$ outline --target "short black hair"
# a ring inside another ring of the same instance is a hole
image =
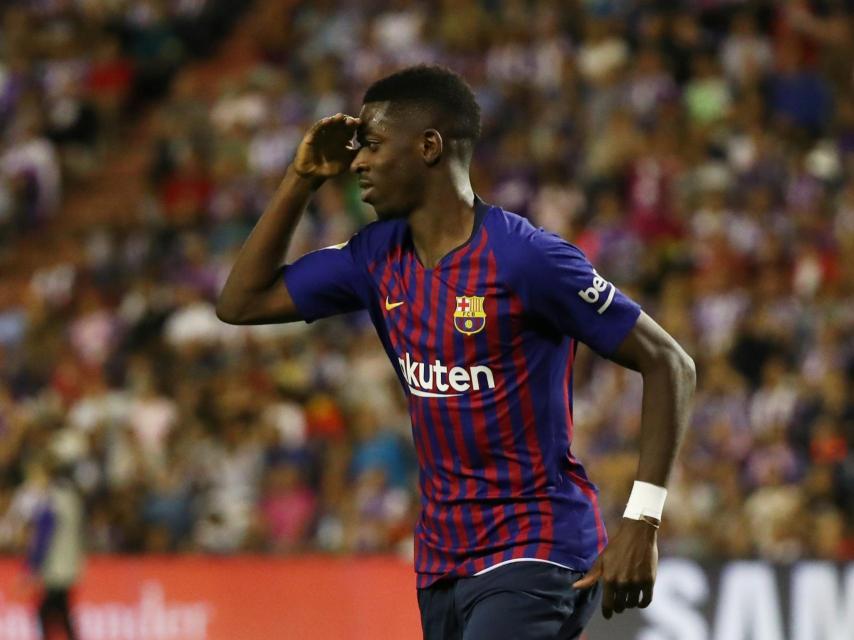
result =
[[[481,133],[480,110],[473,91],[467,82],[457,73],[446,67],[435,65],[417,65],[400,70],[373,83],[367,90],[362,103],[376,102],[409,103],[417,107],[433,109],[445,128],[444,134],[454,138],[461,138],[473,141],[478,139]]]

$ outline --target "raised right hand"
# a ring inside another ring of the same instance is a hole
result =
[[[339,113],[316,122],[302,140],[297,150],[293,163],[293,167],[297,174],[305,178],[329,178],[347,171],[358,149],[351,144],[352,137],[360,123],[360,119]]]

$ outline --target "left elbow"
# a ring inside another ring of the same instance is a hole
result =
[[[696,388],[696,367],[693,359],[676,343],[672,342],[671,344],[663,345],[651,354],[641,371],[645,369],[650,372],[657,371],[664,374],[675,384],[691,392]]]
[[[695,362],[685,351],[680,349],[681,353],[679,369],[680,375],[684,381],[685,386],[693,393],[696,387],[697,377]]]
[[[693,359],[680,347],[677,344],[670,352],[667,357],[668,367],[671,371],[671,375],[679,384],[692,393],[696,386],[696,367]]]

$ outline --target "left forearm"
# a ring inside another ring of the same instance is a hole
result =
[[[688,425],[696,377],[693,361],[677,342],[647,314],[641,312],[634,327],[611,357],[617,363],[640,372],[643,377],[643,399],[639,462],[637,476],[638,481],[661,487],[666,486],[682,437]],[[657,564],[657,530],[666,493],[660,489],[635,483],[619,530],[592,568],[582,579],[574,583],[575,588],[585,588],[593,585],[601,577],[603,581],[602,611],[605,619],[628,608],[648,606],[651,602]]]
[[[695,386],[696,377],[693,360],[680,348],[666,352],[642,369],[643,381],[643,397],[640,451],[637,480],[660,486],[666,486],[678,449],[690,419],[690,408]]]

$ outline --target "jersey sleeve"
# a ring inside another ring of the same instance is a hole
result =
[[[604,356],[613,354],[634,326],[640,314],[640,307],[599,274],[579,249],[556,235],[539,229],[531,237],[529,258],[522,267],[520,292],[527,309],[562,333],[576,338]]]
[[[334,315],[365,309],[368,304],[368,280],[361,266],[356,246],[358,239],[358,234],[347,242],[311,252],[285,267],[283,274],[284,283],[302,318],[307,322]]]

